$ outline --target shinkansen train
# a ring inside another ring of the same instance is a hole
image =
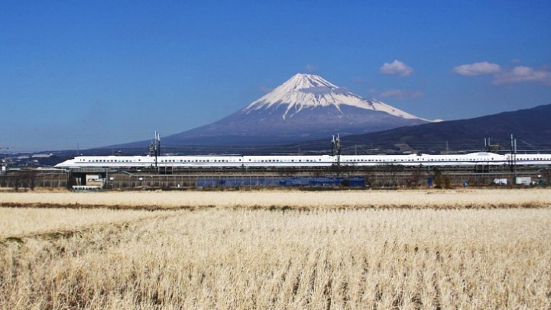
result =
[[[248,167],[252,168],[273,167],[319,167],[336,165],[353,166],[399,165],[408,166],[449,166],[508,165],[514,162],[517,165],[551,165],[551,154],[527,154],[505,155],[487,152],[472,153],[457,155],[432,155],[422,154],[400,155],[346,155],[334,156],[326,155],[304,156],[218,156],[214,155],[204,156],[160,156],[156,158],[152,156],[79,156],[56,165],[57,168],[144,168],[148,167],[187,168],[231,168]]]

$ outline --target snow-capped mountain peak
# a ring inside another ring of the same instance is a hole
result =
[[[292,77],[280,86],[281,90],[286,91],[298,91],[306,89],[315,88],[324,88],[335,89],[339,87],[335,85],[326,80],[322,77],[318,75],[308,74],[304,74],[298,73]]]
[[[295,75],[281,85],[249,105],[242,112],[249,113],[253,111],[265,109],[278,109],[282,106],[285,107],[284,112],[281,117],[284,119],[291,117],[299,113],[306,108],[335,107],[339,113],[344,114],[341,108],[343,106],[349,106],[362,109],[383,112],[405,119],[414,119],[425,120],[384,103],[374,99],[366,99],[340,88],[336,85],[326,80],[322,76],[311,74],[299,74]]]

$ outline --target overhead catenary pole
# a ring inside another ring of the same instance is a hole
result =
[[[511,135],[511,156],[510,154],[511,167],[513,174],[513,184],[516,184],[517,175],[516,172],[516,152],[517,154],[516,140],[513,135],[512,133]]]
[[[1,174],[6,173],[8,169],[8,161],[7,157],[5,158],[1,156],[2,153],[1,152],[2,148],[0,143],[0,175]],[[3,149],[9,150],[11,148],[7,147]]]
[[[336,146],[335,137],[336,136],[332,135],[331,148],[331,156],[335,156],[335,150]]]
[[[158,166],[158,155],[159,157],[161,152],[160,143],[160,135],[159,133],[155,131],[154,140],[151,146],[150,147],[150,155],[154,156],[154,160],[155,168],[157,171],[158,172],[159,171]]]
[[[2,151],[1,142],[0,144],[0,174],[2,174],[3,173],[5,169],[3,165],[2,166],[3,161],[2,163],[1,149]]]
[[[341,144],[340,135],[338,132],[336,140],[336,145],[337,161],[337,165],[340,166],[340,162],[341,148]]]

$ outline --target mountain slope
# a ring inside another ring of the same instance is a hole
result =
[[[338,132],[342,134],[354,134],[371,132],[412,125],[427,123],[428,120],[415,116],[374,99],[365,99],[341,88],[316,75],[306,74],[297,74],[277,88],[233,114],[216,122],[174,135],[168,136],[163,139],[163,145],[251,145],[280,143],[289,143],[327,137]]]
[[[500,143],[506,150],[509,146],[510,133],[517,138],[518,149],[534,150],[551,148],[551,103],[529,109],[508,112],[468,119],[424,124],[387,130],[373,133],[347,136],[343,138],[344,145],[350,146],[368,145],[372,148],[388,149],[397,148],[397,145],[407,145],[416,151],[445,151],[446,141],[451,149],[460,150],[483,148],[483,138],[492,138],[492,143]],[[304,149],[327,149],[328,141],[320,140],[298,145],[292,148],[300,147]]]

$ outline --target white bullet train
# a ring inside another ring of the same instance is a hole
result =
[[[473,153],[456,155],[429,155],[425,154],[397,155],[345,155],[335,156],[323,155],[301,156],[218,156],[214,155],[204,156],[157,156],[157,166],[163,168],[212,168],[216,167],[225,168],[233,168],[248,167],[252,168],[271,167],[319,167],[335,165],[339,163],[344,166],[366,166],[389,165],[418,166],[448,166],[511,165],[513,156],[516,165],[538,165],[542,166],[551,165],[551,154],[518,154],[514,155],[508,154],[504,155],[486,152]],[[155,157],[151,156],[79,156],[55,165],[58,168],[143,168],[155,166]]]

